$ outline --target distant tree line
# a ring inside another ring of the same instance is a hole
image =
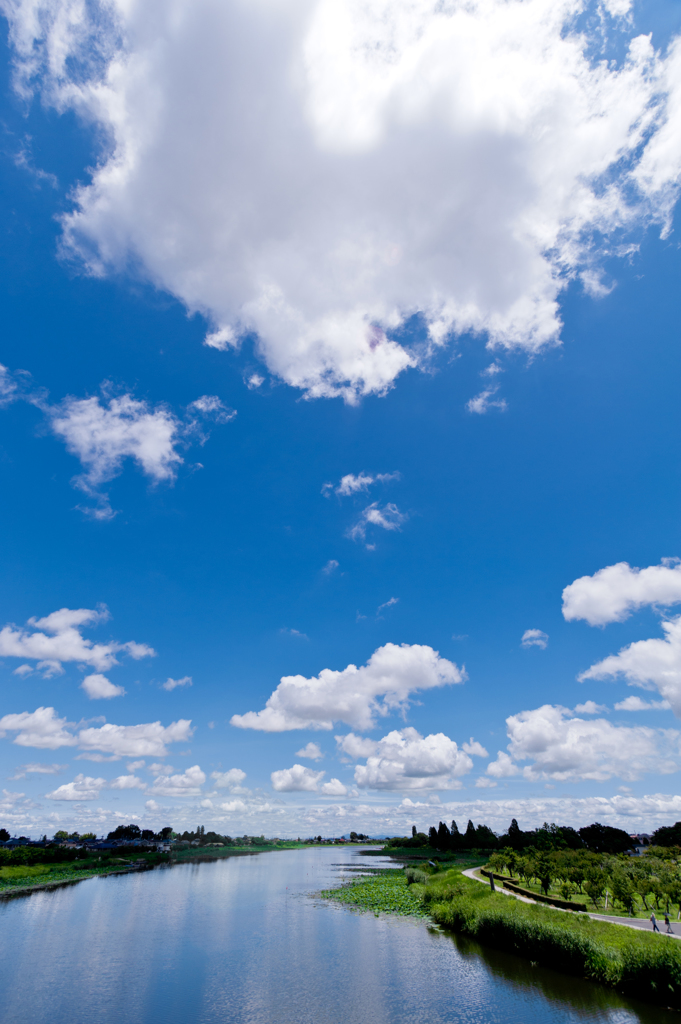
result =
[[[521,830],[515,817],[506,832],[498,835],[489,827],[483,824],[475,825],[470,819],[464,832],[460,831],[455,819],[450,824],[440,821],[438,827],[431,826],[427,835],[412,826],[412,838],[396,838],[389,841],[389,845],[405,848],[419,848],[428,847],[443,853],[475,849],[486,850],[510,849],[517,852],[532,848],[543,850],[585,850],[595,853],[622,853],[632,848],[633,842],[629,834],[620,829],[598,823],[576,830],[572,827],[546,823],[538,829],[527,831]],[[669,829],[658,829],[651,840],[659,845],[681,845],[681,822]],[[658,836],[664,840],[678,827],[678,839],[673,842],[659,841]]]

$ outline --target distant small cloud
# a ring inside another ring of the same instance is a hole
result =
[[[330,482],[323,484],[321,493],[327,498],[332,492],[339,496],[343,497],[362,492],[367,492],[374,483],[386,483],[401,479],[401,473],[396,472],[370,475],[363,472],[343,476],[337,486]]]
[[[391,597],[389,600],[380,605],[377,610],[376,615],[378,616],[382,610],[389,608],[399,603],[399,598]]]
[[[619,702],[614,705],[615,710],[631,712],[649,710],[669,710],[672,706],[667,700],[655,701],[644,701],[641,697],[632,695]]]
[[[476,742],[472,736],[469,741],[462,744],[462,748],[467,755],[482,757],[488,757],[489,755],[487,750],[477,741]]]
[[[324,755],[319,745],[313,742],[308,742],[308,744],[294,754],[295,756],[313,760],[315,761],[323,759]]]
[[[327,575],[332,574],[339,566],[339,562],[334,559],[330,559],[324,566],[322,569],[322,572]]]
[[[582,714],[596,714],[609,713],[609,709],[607,706],[598,704],[592,700],[587,701],[576,705],[574,709],[575,713]]]
[[[503,399],[495,399],[494,397],[498,391],[498,384],[481,392],[467,403],[466,407],[469,412],[481,415],[487,413],[490,409],[495,408],[501,411],[507,411],[507,402]]]
[[[468,634],[453,634],[451,638],[452,640],[456,641],[460,641],[468,638]]]
[[[388,503],[382,509],[376,501],[363,510],[354,526],[347,531],[347,536],[356,541],[366,539],[367,528],[371,525],[390,531],[400,531],[403,524],[408,517],[400,511],[394,503]],[[373,549],[375,545],[366,544],[367,548]]]
[[[280,634],[289,636],[301,639],[309,639],[306,634],[298,630],[291,628],[286,627],[282,627],[279,631]]]
[[[481,776],[476,780],[475,785],[476,788],[495,788],[498,784],[485,776]]]
[[[126,691],[123,687],[115,685],[108,680],[103,674],[95,673],[84,678],[81,687],[86,693],[90,699],[110,699],[117,696],[125,695]]]
[[[171,691],[179,687],[192,686],[193,684],[193,680],[191,676],[186,676],[179,679],[174,679],[170,677],[162,684],[162,688],[167,691]]]
[[[538,629],[527,629],[524,633],[521,639],[521,646],[524,648],[529,648],[535,646],[544,649],[547,647],[549,638],[546,633]]]
[[[251,390],[259,388],[264,382],[265,378],[261,375],[257,373],[252,373],[245,381],[247,387]]]
[[[69,765],[34,763],[29,763],[16,767],[14,775],[9,777],[9,781],[13,781],[25,778],[28,774],[59,774],[65,772]]]
[[[503,369],[495,359],[491,364],[481,371],[481,376],[493,377],[500,373],[504,372]]]

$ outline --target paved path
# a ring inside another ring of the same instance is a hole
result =
[[[605,915],[591,913],[587,915],[594,920],[621,925],[639,930],[652,931],[652,926],[649,920]],[[527,897],[512,892],[503,888],[501,884],[495,881],[496,891],[514,897],[520,901],[537,905],[535,901]],[[489,879],[482,878],[474,872],[480,869],[473,868],[462,871],[465,876],[489,886]],[[672,922],[673,931],[670,937],[681,939],[681,922]],[[657,922],[662,934],[666,934],[663,915]],[[566,912],[572,912],[559,908],[550,908]]]

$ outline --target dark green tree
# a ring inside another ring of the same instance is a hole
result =
[[[476,831],[473,822],[469,819],[463,839],[463,845],[468,849],[473,849],[476,845]]]
[[[437,848],[438,842],[438,833],[434,826],[429,827],[428,844],[433,848]]]
[[[10,839],[10,833],[4,828],[0,828],[0,841],[5,842]]]
[[[599,823],[595,823],[589,826],[579,829],[579,836],[590,851],[597,853],[623,853],[632,848],[634,843],[629,834],[622,830],[611,826],[605,826]]]
[[[439,823],[437,837],[437,848],[444,852],[450,849],[451,841],[450,833],[446,823],[440,821]]]

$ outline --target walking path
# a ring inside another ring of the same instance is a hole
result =
[[[589,913],[588,916],[594,920],[621,925],[639,930],[652,931],[652,926],[649,920]],[[515,898],[523,902],[537,905],[536,901],[522,895],[511,892],[500,885],[495,885],[496,891]],[[474,872],[480,870],[476,868],[469,868],[462,872],[465,876],[488,886],[489,880],[481,877]],[[681,923],[675,922],[671,927],[677,929],[671,933],[670,937],[681,939]],[[666,934],[663,915],[657,922],[661,934]],[[559,908],[550,908],[566,912],[572,912]]]

